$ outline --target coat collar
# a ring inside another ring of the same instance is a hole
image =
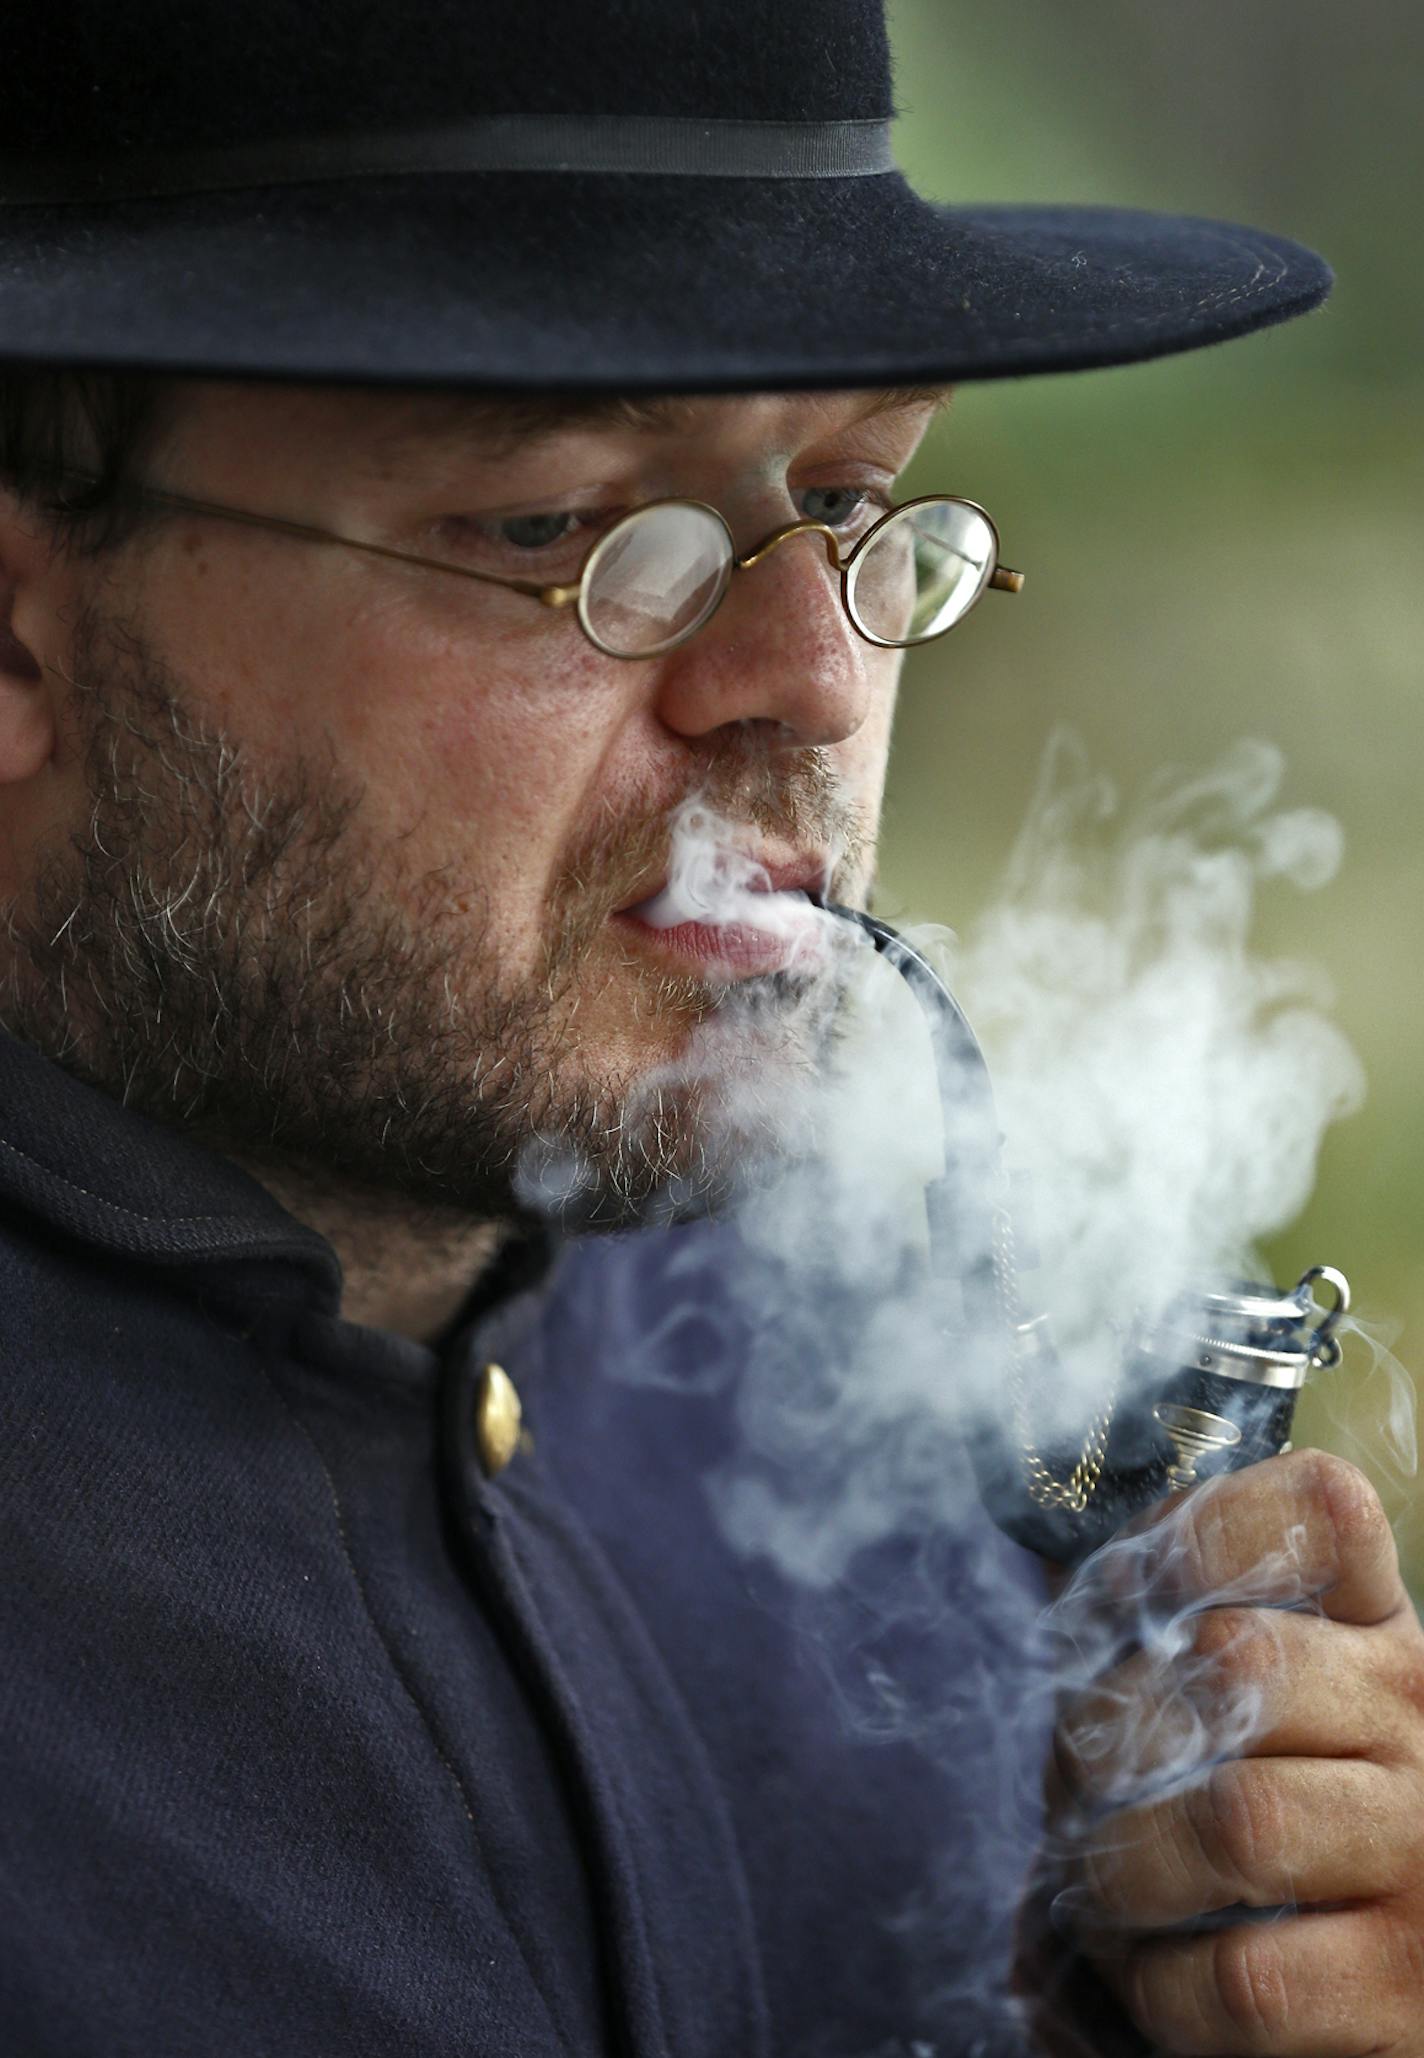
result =
[[[340,1292],[340,1264],[327,1240],[295,1219],[255,1180],[227,1158],[130,1109],[0,1030],[0,1201],[104,1252],[167,1265],[259,1259],[284,1260],[301,1268],[333,1306]]]

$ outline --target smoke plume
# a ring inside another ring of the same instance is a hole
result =
[[[1223,1687],[1220,1656],[1187,1663],[1197,1612],[1162,1599],[1160,1535],[1149,1566],[1130,1537],[1091,1557],[1051,1606],[982,1521],[968,1453],[980,1437],[1005,1435],[1004,1342],[961,1282],[986,1261],[994,1206],[1013,1192],[1023,1307],[1051,1318],[1059,1351],[1052,1433],[1079,1436],[1114,1390],[1128,1318],[1157,1316],[1184,1287],[1267,1278],[1259,1246],[1295,1218],[1310,1194],[1325,1130],[1360,1104],[1364,1081],[1318,967],[1259,955],[1251,936],[1261,889],[1316,890],[1336,874],[1341,831],[1325,813],[1281,806],[1282,758],[1266,744],[1243,744],[1203,774],[1156,781],[1128,808],[1062,738],[1054,743],[1000,894],[962,934],[914,927],[909,938],[945,974],[986,1052],[1003,1154],[982,1152],[984,1078],[960,1051],[936,1053],[926,1015],[863,931],[836,914],[746,890],[743,831],[705,806],[684,809],[674,825],[673,878],[689,884],[697,920],[792,925],[809,938],[784,1001],[802,1025],[800,1061],[777,1076],[774,1147],[734,1200],[738,1264],[718,1271],[718,1293],[740,1287],[695,1364],[698,1391],[725,1385],[737,1418],[738,1446],[706,1482],[726,1538],[804,1597],[803,1620],[831,1621],[830,1596],[852,1592],[877,1629],[854,1649],[826,1647],[826,1679],[844,1718],[866,1738],[912,1743],[930,1769],[955,1757],[986,1675],[897,1669],[893,1651],[940,1626],[960,1650],[1012,1652],[1015,1687],[1002,1710],[998,1762],[979,1771],[982,1806],[914,1907],[889,1912],[936,1976],[935,1938],[982,1937],[977,1976],[944,1973],[935,2008],[953,2049],[1013,2049],[1021,2026],[1003,1974],[1037,1825],[1035,1754],[1064,1696],[1090,1696],[1128,1649],[1178,1687],[1151,1735],[1134,1733],[1132,1709],[1100,1701],[1081,1748],[1111,1755],[1131,1798],[1195,1779],[1248,1744],[1263,1718],[1259,1695]],[[686,1060],[647,1092],[718,1078],[718,1114],[748,1136],[768,1133],[766,1084],[737,1027],[776,1016],[776,994],[752,980],[694,1031]],[[1413,1417],[1402,1376],[1381,1347],[1381,1463],[1401,1477],[1413,1468]],[[959,1183],[957,1281],[939,1276],[925,1195],[947,1166]],[[667,1336],[627,1337],[626,1377],[668,1382]],[[1296,1547],[1286,1535],[1249,1590],[1210,1598],[1244,1604],[1276,1593]],[[1062,1850],[1096,1829],[1070,1819],[1056,1828]],[[874,1571],[894,1551],[893,1579]]]

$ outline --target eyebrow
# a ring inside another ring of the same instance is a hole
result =
[[[408,461],[434,445],[476,445],[481,455],[498,461],[560,433],[618,428],[649,435],[670,433],[689,425],[709,396],[678,394],[639,395],[556,392],[545,394],[451,395],[440,406],[422,398],[418,414],[406,417],[373,438],[367,449],[368,458],[387,472],[400,471]],[[947,409],[955,389],[947,385],[880,388],[864,394],[865,403],[844,426],[904,413],[929,413],[932,418]]]

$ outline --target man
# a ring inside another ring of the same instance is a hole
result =
[[[12,105],[0,179],[0,745],[5,1043],[0,1055],[6,1420],[5,1838],[0,2043],[18,2053],[863,2053],[1022,2047],[1003,1926],[1025,1857],[1011,1707],[1025,1660],[998,1628],[1027,1575],[973,1511],[867,1553],[810,1597],[732,1550],[703,1486],[738,1465],[737,1366],[773,1332],[799,1339],[800,1303],[721,1209],[784,1144],[777,1108],[825,1048],[803,1007],[808,896],[866,901],[902,643],[947,627],[997,576],[993,531],[947,502],[873,583],[872,536],[949,380],[1145,356],[1222,338],[1313,306],[1328,278],[1308,252],[1243,230],[1065,210],[940,213],[910,195],[887,159],[888,69],[878,6],[555,9],[381,10],[99,8],[6,25]],[[1070,1858],[1069,1943],[1101,1971],[1075,2021],[1092,2048],[1131,2022],[1170,2052],[1424,2052],[1421,1646],[1378,1507],[1357,1474],[1300,1453],[1189,1503],[1161,1577],[1195,1594],[1236,1590],[1293,1535],[1286,1582],[1197,1626],[1224,1668],[1275,1666],[1268,1721],[1206,1782],[1126,1807],[1091,1704],[1065,1711],[1054,1780],[1099,1828]],[[690,900],[674,857],[691,802],[711,819],[714,866],[744,868],[732,903]],[[1146,1722],[1168,1683],[1132,1661],[1102,1689]],[[1202,1915],[1303,1904],[1270,1927]]]

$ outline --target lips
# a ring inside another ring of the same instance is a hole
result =
[[[646,943],[675,956],[733,970],[758,971],[807,966],[821,956],[821,930],[826,918],[818,905],[828,885],[832,861],[818,854],[777,860],[743,851],[716,851],[696,865],[675,865],[670,877],[653,892],[621,910],[614,919],[638,933]]]

